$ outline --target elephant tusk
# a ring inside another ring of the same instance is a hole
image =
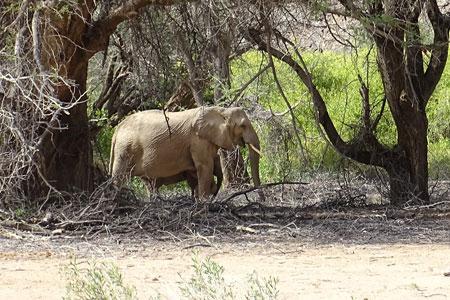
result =
[[[256,148],[253,144],[250,143],[248,144],[250,148],[251,148],[257,153],[258,153],[259,156],[262,156],[261,151]]]

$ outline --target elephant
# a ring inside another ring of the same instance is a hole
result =
[[[118,126],[112,138],[109,170],[115,184],[120,187],[123,183],[124,179],[130,176],[138,176],[149,181],[153,179],[170,177],[185,172],[195,172],[198,179],[198,199],[205,200],[210,197],[213,178],[214,161],[219,148],[231,150],[235,147],[248,145],[252,179],[255,186],[260,186],[259,166],[260,154],[260,141],[246,113],[240,107],[224,108],[215,106],[209,107],[204,106],[179,112],[168,112],[157,110],[148,110],[135,113],[125,118]]]
[[[191,196],[196,198],[198,194],[198,180],[196,172],[192,171],[186,171],[169,177],[152,179],[152,181],[145,181],[148,191],[153,193],[158,192],[159,187],[163,185],[168,185],[177,183],[186,180],[188,184],[191,189]],[[214,160],[214,165],[213,174],[217,179],[217,184],[213,179],[211,186],[211,191],[215,197],[219,191],[223,181],[223,177],[222,168],[220,162],[220,157],[217,155]]]

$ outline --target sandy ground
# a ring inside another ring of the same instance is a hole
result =
[[[261,276],[276,276],[279,280],[280,299],[450,299],[450,277],[444,276],[445,272],[450,272],[450,244],[413,244],[327,245],[303,245],[293,242],[261,243],[217,243],[210,247],[197,247],[200,257],[210,257],[224,267],[227,282],[238,287],[238,293],[243,291],[240,288],[253,270]],[[182,279],[188,279],[192,271],[191,267],[194,248],[182,249],[174,242],[159,242],[150,247],[136,249],[122,246],[122,250],[117,250],[81,255],[80,260],[96,259],[115,262],[121,269],[127,282],[137,287],[139,299],[147,299],[158,292],[170,299],[179,299],[180,295],[177,286]],[[78,255],[69,250],[56,253],[48,250],[22,253],[5,251],[0,253],[0,299],[60,299],[65,293],[65,279],[60,269],[70,261],[69,255]]]

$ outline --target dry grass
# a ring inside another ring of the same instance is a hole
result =
[[[156,195],[140,200],[129,190],[122,190],[121,194],[108,185],[103,186],[91,195],[77,195],[69,199],[62,197],[54,201],[41,204],[39,209],[24,212],[0,210],[0,237],[9,238],[11,243],[1,243],[4,250],[26,247],[37,247],[51,241],[55,248],[70,241],[85,240],[94,245],[114,243],[115,239],[144,244],[153,240],[170,240],[181,243],[185,248],[210,247],[213,241],[245,240],[262,242],[288,240],[300,240],[305,243],[321,244],[336,243],[362,244],[369,243],[420,243],[447,242],[450,231],[450,211],[449,182],[442,182],[436,187],[432,205],[398,208],[387,205],[373,184],[352,182],[352,189],[335,181],[318,180],[307,184],[289,184],[275,185],[245,193],[241,190],[221,192],[217,198],[208,205],[197,203],[185,195],[171,193],[160,196]]]

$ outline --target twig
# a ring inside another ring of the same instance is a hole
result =
[[[286,114],[291,112],[291,110],[293,110],[299,105],[303,102],[305,101],[303,100],[301,100],[299,101],[293,105],[292,105],[290,110],[288,107],[288,109],[282,112],[278,113],[273,113],[274,116],[282,116],[286,115]]]
[[[212,247],[212,245],[211,244],[201,243],[197,243],[195,244],[189,245],[182,248],[182,249],[186,250],[187,249],[198,247]]]
[[[245,83],[237,90],[235,95],[232,100],[228,104],[227,102],[226,107],[229,107],[238,100],[243,91],[254,81],[262,74],[267,70],[270,68],[270,64],[267,65],[259,70],[250,80]]]

